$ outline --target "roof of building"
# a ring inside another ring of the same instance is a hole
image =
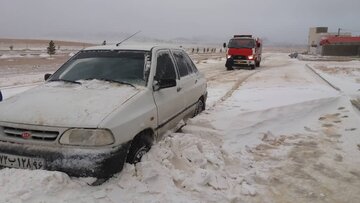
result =
[[[327,37],[327,38],[320,41],[320,45],[331,44],[348,43],[360,43],[360,37],[343,36],[330,36],[332,37]]]

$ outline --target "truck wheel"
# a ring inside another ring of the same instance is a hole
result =
[[[260,67],[260,61],[258,61],[255,63],[256,67]]]
[[[250,68],[252,70],[256,69],[255,68],[255,65],[251,65]]]
[[[141,161],[142,156],[148,152],[150,150],[153,143],[152,135],[149,132],[145,131],[136,136],[133,140],[131,144],[131,146],[128,153],[126,162],[130,163],[131,164],[135,164]]]
[[[234,60],[230,58],[229,60],[228,58],[225,64],[225,66],[227,70],[233,70],[233,67],[232,67],[234,63],[233,61]]]
[[[205,104],[202,99],[199,99],[196,105],[196,108],[194,113],[194,117],[201,113],[204,109],[205,111]]]
[[[233,70],[234,70],[232,66],[227,66],[226,68],[228,71]]]

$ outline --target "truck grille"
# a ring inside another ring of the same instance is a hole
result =
[[[248,58],[245,56],[240,55],[237,55],[233,56],[233,59],[240,60],[245,60]]]
[[[41,140],[46,141],[53,141],[56,139],[59,134],[59,132],[55,131],[45,131],[35,130],[23,129],[7,127],[3,127],[3,131],[5,135],[11,137],[15,137],[23,139]],[[24,133],[28,133],[28,135],[31,135],[27,138],[26,138],[23,137]]]

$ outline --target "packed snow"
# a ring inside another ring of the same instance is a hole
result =
[[[360,69],[360,62],[301,61],[293,59],[282,53],[265,53],[261,67],[254,70],[242,70],[226,71],[224,59],[209,59],[198,64],[198,69],[207,77],[209,97],[206,110],[198,116],[187,121],[187,125],[175,133],[170,133],[152,147],[139,164],[133,165],[126,164],[122,171],[100,186],[88,186],[95,180],[91,178],[73,178],[63,173],[38,170],[4,169],[0,170],[0,202],[162,202],[356,202],[360,197],[360,137],[359,130],[360,112],[350,104],[350,98],[359,97]],[[17,87],[9,94],[10,89],[3,90],[5,97],[21,92],[23,87]],[[334,89],[324,79],[339,88]],[[314,73],[311,68],[323,78]]]

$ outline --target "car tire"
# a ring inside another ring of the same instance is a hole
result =
[[[195,111],[194,113],[194,117],[201,113],[204,109],[205,111],[205,105],[206,105],[203,100],[202,98],[200,99],[199,99],[196,105]]]
[[[255,65],[251,65],[250,68],[250,70],[254,70],[255,69]]]
[[[255,64],[256,67],[260,67],[260,61],[257,61]]]
[[[141,159],[143,156],[145,154],[150,150],[153,143],[153,139],[151,134],[149,132],[145,131],[135,137],[132,142],[127,157],[126,162],[131,164],[135,164],[141,161]]]

